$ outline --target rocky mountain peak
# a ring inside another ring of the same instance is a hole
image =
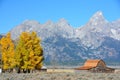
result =
[[[91,19],[97,19],[101,18],[104,19],[104,17],[102,11],[97,11],[92,17]]]
[[[62,18],[57,22],[63,23],[67,23],[67,20],[63,18]]]
[[[103,24],[107,22],[104,17],[102,11],[99,11],[95,13],[90,19],[89,23],[92,25],[94,25]]]
[[[50,20],[49,20],[44,24],[47,25],[53,25],[54,23]]]
[[[102,11],[98,11],[93,15],[96,16],[103,16],[103,15]]]
[[[57,25],[64,26],[69,26],[69,25],[68,21],[63,18],[61,18],[57,23]]]
[[[38,21],[32,20],[26,20],[21,24],[28,25],[33,25],[40,24]]]

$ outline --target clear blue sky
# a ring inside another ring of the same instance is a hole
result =
[[[32,20],[36,20],[42,24],[49,20],[53,20],[51,21],[56,22],[61,18],[65,18],[73,27],[78,27],[85,24],[95,12],[99,11],[99,10],[103,12],[105,18],[109,21],[113,21],[119,19],[120,19],[120,0],[0,0],[0,33],[5,33],[9,31],[14,27],[17,25],[21,24],[23,21],[28,19]]]

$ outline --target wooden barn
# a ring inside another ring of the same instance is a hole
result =
[[[101,60],[87,60],[82,67],[76,68],[74,69],[79,70],[86,70],[92,72],[114,72],[115,69],[107,67],[104,61],[100,59]]]

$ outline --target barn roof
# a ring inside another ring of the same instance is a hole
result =
[[[78,68],[75,69],[84,70],[88,70],[92,68],[97,67],[98,63],[101,61],[105,64],[106,63],[102,60],[101,59],[93,60],[89,59],[91,60],[87,60],[82,67]]]
[[[105,62],[103,60],[99,59],[97,60],[87,60],[84,65],[85,66],[96,67],[100,61]]]

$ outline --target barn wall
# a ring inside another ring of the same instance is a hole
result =
[[[102,61],[100,61],[97,65],[96,67],[101,67],[105,68],[106,66],[106,64]]]

